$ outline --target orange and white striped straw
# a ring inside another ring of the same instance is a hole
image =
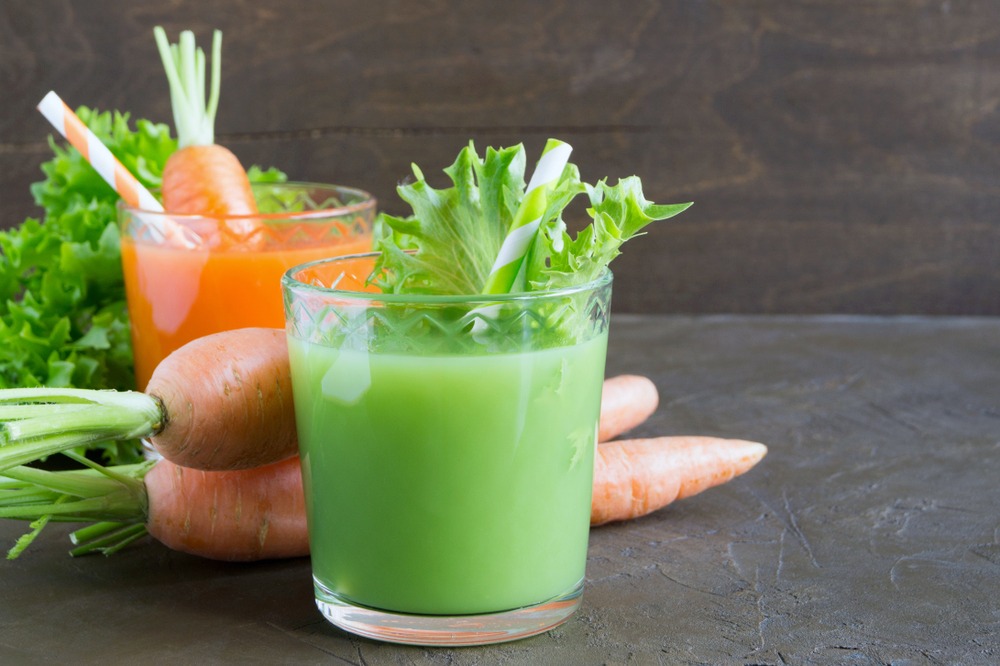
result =
[[[164,213],[164,207],[135,176],[131,174],[101,141],[63,101],[54,91],[50,91],[41,101],[37,108],[61,135],[82,154],[98,173],[128,205],[139,210],[154,213]],[[199,245],[197,237],[187,228],[166,217],[151,215],[142,218],[154,240],[161,243],[168,239],[190,248]]]
[[[76,148],[110,186],[117,192],[126,203],[135,208],[158,212],[165,211],[160,203],[120,162],[100,140],[63,101],[54,91],[50,91],[41,101],[37,108],[71,145]]]

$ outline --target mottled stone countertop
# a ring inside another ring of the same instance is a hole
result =
[[[73,663],[620,664],[919,664],[1000,662],[1000,319],[982,318],[754,317],[614,316],[607,373],[635,372],[650,375],[661,391],[661,407],[636,435],[705,434],[767,442],[771,453],[749,474],[645,518],[592,531],[584,606],[567,624],[543,636],[497,646],[448,650],[390,646],[351,637],[324,623],[312,603],[308,560],[232,565],[198,560],[147,542],[110,557],[68,558],[65,526],[52,526],[20,560],[0,563],[0,663]],[[25,525],[0,520],[0,543],[11,544]]]

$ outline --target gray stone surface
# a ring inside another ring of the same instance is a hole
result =
[[[233,565],[202,561],[147,542],[110,558],[66,556],[65,527],[52,527],[20,560],[0,563],[0,663],[142,663],[639,664],[993,664],[1000,660],[1000,319],[659,317],[623,316],[614,319],[608,373],[637,372],[651,376],[661,390],[661,408],[635,435],[704,434],[753,439],[768,443],[771,453],[747,475],[642,519],[593,530],[584,605],[574,618],[550,634],[498,646],[449,650],[390,646],[350,637],[327,625],[312,606],[308,560]],[[0,520],[0,544],[10,544],[24,525]]]

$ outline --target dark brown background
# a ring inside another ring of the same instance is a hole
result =
[[[576,2],[341,1],[226,2],[199,0],[143,2],[16,0],[0,3],[0,226],[12,226],[34,211],[27,185],[38,178],[49,128],[34,106],[52,88],[70,104],[130,110],[134,116],[169,121],[168,93],[150,30],[161,22],[172,35],[191,27],[206,44],[212,26],[225,30],[223,95],[217,136],[246,162],[280,165],[293,178],[342,182],[372,190],[388,211],[403,213],[393,189],[414,161],[436,176],[470,138],[481,148],[523,141],[534,156],[550,135],[569,141],[586,180],[639,174],[656,202],[696,200],[694,209],[630,245],[615,264],[617,312],[907,313],[1000,315],[1000,187],[1000,3],[916,0],[771,2],[767,0]]]

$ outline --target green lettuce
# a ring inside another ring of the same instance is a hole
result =
[[[129,325],[125,303],[115,205],[119,197],[78,152],[49,138],[54,157],[41,166],[46,179],[31,186],[31,192],[44,213],[41,220],[30,218],[16,228],[0,232],[0,387],[45,386],[95,388],[132,388],[134,382]],[[133,132],[125,114],[94,111],[81,106],[77,114],[146,187],[158,188],[164,162],[177,147],[166,126],[139,119]]]
[[[398,194],[415,212],[405,219],[382,213],[377,220],[375,248],[382,252],[376,271],[378,284],[385,293],[454,294],[480,293],[525,189],[524,173],[525,157],[522,146],[497,150],[487,149],[485,160],[480,158],[471,143],[461,151],[453,164],[444,170],[454,184],[450,189],[438,190],[429,186],[417,164],[412,166],[416,182],[397,187]]]
[[[531,291],[552,290],[586,283],[598,278],[603,270],[620,254],[620,248],[623,243],[637,236],[649,223],[673,217],[690,207],[691,203],[658,205],[644,199],[640,178],[632,176],[620,180],[616,186],[609,186],[604,179],[594,185],[584,184],[584,189],[590,201],[588,213],[592,221],[572,239],[566,231],[565,225],[554,210],[550,212],[551,217],[543,225],[527,257],[526,279]],[[550,203],[550,209],[554,206],[565,206],[562,199]]]
[[[382,252],[371,279],[386,293],[445,294],[467,295],[481,293],[514,214],[524,196],[526,155],[522,145],[498,149],[488,148],[482,159],[471,142],[445,172],[454,186],[437,190],[428,185],[419,167],[413,166],[415,182],[399,186],[398,193],[414,212],[406,218],[382,214],[377,221],[375,248]],[[671,218],[689,208],[690,203],[658,205],[644,199],[640,179],[634,176],[622,179],[612,186],[602,180],[593,185],[581,182],[578,168],[571,163],[567,165],[548,198],[538,232],[526,257],[514,291],[544,291],[583,284],[596,279],[620,252],[621,244],[638,235],[651,222]],[[562,213],[579,194],[588,196],[590,223],[573,237],[567,232]]]

